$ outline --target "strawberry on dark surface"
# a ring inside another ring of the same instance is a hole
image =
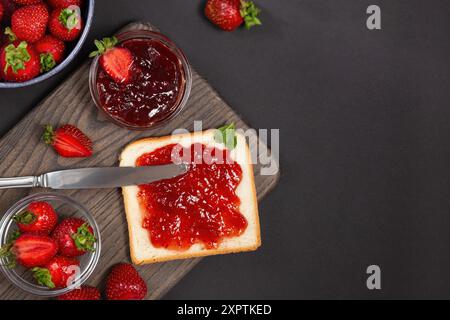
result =
[[[6,259],[8,268],[14,268],[17,263],[27,268],[31,268],[41,266],[45,264],[56,255],[58,248],[56,242],[50,237],[41,235],[25,234],[21,235],[17,233],[7,244],[0,249],[0,257]]]
[[[35,43],[34,46],[38,54],[39,54],[41,67],[41,72],[46,72],[52,69],[63,60],[65,51],[65,46],[64,42],[50,35],[46,35],[45,37]]]
[[[45,286],[51,289],[60,288],[65,288],[73,282],[74,278],[78,272],[79,266],[79,261],[75,259],[61,256],[56,256],[42,266],[33,268],[32,271],[35,279],[39,285]]]
[[[15,216],[14,219],[16,222],[21,233],[31,233],[47,235],[53,230],[57,223],[58,219],[57,215],[53,208],[49,203],[43,202],[34,202],[28,205],[25,211]]]
[[[96,239],[94,235],[92,227],[87,224],[84,220],[77,218],[66,218],[58,224],[51,235],[58,245],[60,254],[69,257],[75,257],[83,255],[88,252],[91,252],[95,250],[95,245]]]
[[[52,146],[58,154],[64,157],[74,158],[79,157],[88,157],[92,155],[93,150],[91,141],[81,130],[76,127],[72,125],[65,125],[54,131],[51,125],[47,125],[44,132],[43,137],[44,142]]]
[[[115,82],[120,83],[125,83],[129,82],[131,75],[131,67],[133,63],[133,56],[130,50],[126,48],[115,46],[118,44],[118,40],[115,36],[110,38],[103,38],[103,40],[96,40],[95,43],[97,50],[91,53],[90,57],[100,56],[99,61],[100,65],[105,71]]]
[[[10,82],[22,82],[30,80],[40,74],[40,63],[39,56],[31,44],[28,44],[24,41],[16,41],[2,47],[0,54],[0,73],[3,79]]]
[[[100,300],[101,295],[99,290],[97,288],[89,286],[82,286],[81,288],[77,289],[65,294],[58,297],[56,298],[59,300]]]
[[[147,294],[147,286],[145,282],[134,267],[131,264],[121,263],[114,266],[111,271],[107,278],[106,283],[106,291],[105,293],[108,300],[141,300],[145,298]]]
[[[53,11],[50,17],[49,25],[49,29],[53,36],[63,41],[69,42],[77,39],[80,35],[81,31],[83,27],[83,21],[80,15],[80,10],[73,9],[69,8],[60,8]]]
[[[19,8],[13,14],[11,20],[11,28],[12,30],[19,40],[23,40],[28,42],[33,43],[44,37],[46,31],[47,25],[49,18],[49,14],[47,9],[45,5],[40,4],[36,5],[31,5]]]
[[[233,31],[245,22],[246,29],[248,29],[256,25],[261,25],[261,22],[258,17],[260,10],[256,7],[252,1],[236,0],[208,0],[205,7],[205,15],[211,22],[223,30],[228,31]]]
[[[52,7],[57,8],[66,8],[70,6],[76,6],[81,7],[82,5],[82,0],[49,0],[47,1]]]

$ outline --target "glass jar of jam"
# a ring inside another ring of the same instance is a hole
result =
[[[117,125],[134,130],[142,130],[154,128],[165,123],[174,117],[185,107],[191,90],[192,78],[190,67],[184,54],[172,41],[162,34],[145,30],[139,30],[122,33],[116,36],[120,42],[116,46],[127,48],[133,55],[133,62],[131,66],[131,80],[126,83],[116,83],[99,65],[99,57],[95,58],[91,66],[89,82],[91,95],[98,109]]]

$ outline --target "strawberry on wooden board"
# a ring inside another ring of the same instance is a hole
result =
[[[107,278],[106,283],[106,296],[108,300],[141,300],[145,298],[147,294],[147,286],[145,282],[134,267],[131,264],[121,263],[114,266],[111,271]]]
[[[261,20],[257,17],[261,10],[257,8],[252,1],[236,0],[208,0],[205,7],[205,15],[211,22],[223,30],[228,31],[232,31],[239,27],[244,22],[247,29],[248,29],[256,25],[261,25]]]
[[[41,67],[41,72],[46,72],[52,69],[63,60],[65,51],[65,46],[64,42],[50,35],[46,35],[45,37],[35,43],[34,46],[38,54],[39,54]]]
[[[66,8],[70,6],[76,6],[81,7],[82,5],[82,0],[49,0],[47,1],[52,7],[57,8]]]
[[[101,295],[99,290],[97,288],[89,286],[82,286],[81,288],[77,289],[65,294],[58,297],[56,298],[59,300],[100,300]]]
[[[46,202],[34,202],[28,205],[25,211],[15,216],[14,219],[21,233],[30,233],[46,235],[50,234],[56,225],[58,220],[58,217],[52,206]]]
[[[115,82],[120,83],[125,83],[129,82],[131,75],[131,67],[133,63],[133,55],[129,49],[120,47],[116,47],[118,40],[115,36],[110,38],[103,38],[103,40],[95,40],[95,44],[98,49],[89,55],[91,58],[96,56],[100,56],[99,61],[100,65],[105,71]]]
[[[33,47],[33,46],[24,41],[15,41],[13,43],[3,46],[0,53],[0,73],[3,79],[10,82],[24,82],[32,79],[39,75],[40,71],[40,63],[39,56]]]
[[[47,9],[45,5],[40,4],[36,5],[31,5],[19,8],[13,14],[11,20],[11,28],[14,33],[18,39],[33,43],[44,37],[49,19],[49,14]]]
[[[96,239],[93,233],[93,228],[83,220],[78,218],[66,218],[57,225],[51,236],[56,242],[58,245],[60,254],[69,257],[75,257],[83,255],[89,251],[94,251]]]
[[[45,286],[51,289],[60,288],[65,288],[73,282],[75,276],[79,268],[79,261],[75,259],[61,256],[56,256],[41,267],[36,267],[32,269],[33,274],[35,279],[39,285]]]
[[[80,35],[81,31],[83,27],[83,21],[80,15],[80,9],[63,8],[59,8],[54,10],[51,15],[49,23],[49,29],[52,35],[61,40],[68,42],[76,40]]]
[[[31,268],[41,266],[45,264],[55,256],[58,250],[56,242],[51,238],[47,236],[41,235],[26,234],[20,235],[18,232],[5,246],[0,249],[0,257],[6,259],[8,268],[14,268],[17,263],[27,268]]]
[[[54,131],[52,125],[48,125],[45,127],[45,131],[43,135],[43,139],[46,144],[52,145],[56,152],[60,155],[64,157],[74,158],[81,157],[88,157],[92,155],[92,142],[81,130],[76,127],[72,125],[65,125]]]

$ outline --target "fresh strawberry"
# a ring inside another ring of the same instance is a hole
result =
[[[52,7],[57,8],[66,8],[70,6],[76,6],[81,7],[82,5],[82,0],[49,0],[47,1]]]
[[[97,288],[89,286],[82,286],[82,287],[60,296],[56,299],[61,300],[100,300],[100,296],[101,296],[100,292]]]
[[[1,49],[0,58],[0,73],[3,79],[10,82],[24,82],[32,79],[39,75],[40,71],[40,64],[39,57],[32,45],[28,44],[24,41],[20,42],[16,41],[7,45],[6,45]]]
[[[79,36],[83,27],[83,21],[80,15],[80,9],[60,8],[54,10],[50,16],[49,29],[53,36],[63,41],[68,42],[76,40]]]
[[[46,35],[45,37],[35,43],[34,46],[37,52],[40,56],[41,72],[47,72],[53,68],[62,61],[64,57],[65,47],[64,42],[50,35]]]
[[[51,238],[47,236],[27,234],[20,235],[17,233],[5,246],[0,249],[0,257],[5,258],[7,262],[8,267],[13,268],[15,267],[17,263],[27,268],[31,268],[44,265],[57,254],[58,248],[56,242]]]
[[[256,25],[261,25],[261,22],[257,16],[261,11],[256,7],[252,1],[236,0],[208,0],[205,7],[205,15],[211,22],[223,30],[228,31],[232,31],[239,27],[244,22],[247,29]]]
[[[69,257],[75,257],[80,256],[89,251],[94,251],[96,239],[93,233],[93,228],[83,220],[78,218],[67,218],[60,222],[56,227],[51,235],[58,245],[60,254]]]
[[[56,256],[44,265],[41,267],[36,267],[32,269],[33,274],[35,279],[39,285],[45,286],[51,289],[58,288],[64,288],[70,285],[79,270],[79,261],[75,259],[61,256]]]
[[[33,5],[22,7],[18,9],[13,13],[11,21],[11,26],[12,30],[18,39],[33,43],[44,37],[46,31],[47,25],[49,18],[49,14],[47,9],[45,5],[40,4],[38,5]]]
[[[19,5],[24,5],[22,6],[31,5],[38,4],[42,3],[42,0],[12,0]]]
[[[96,39],[95,44],[98,50],[91,53],[90,57],[100,56],[99,61],[100,65],[105,71],[115,82],[120,83],[125,83],[129,82],[131,75],[131,67],[133,63],[133,56],[130,50],[120,47],[116,47],[118,40],[115,36],[111,38],[105,38],[101,41],[97,40]]]
[[[88,157],[92,155],[92,143],[90,139],[78,128],[72,125],[65,125],[54,131],[51,125],[46,125],[45,130],[43,137],[44,142],[52,146],[58,154],[64,157],[74,158],[79,157]]]
[[[131,264],[121,263],[114,266],[111,271],[107,278],[106,283],[106,296],[108,300],[141,300],[145,298],[147,294],[147,286],[145,282],[141,277],[134,267]]]
[[[49,235],[56,225],[58,220],[58,217],[52,206],[46,202],[34,202],[29,205],[25,211],[19,214],[14,217],[19,229],[23,233],[31,233],[45,235]]]

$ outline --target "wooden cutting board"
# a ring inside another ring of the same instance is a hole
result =
[[[214,128],[229,122],[234,122],[238,128],[249,128],[232,109],[225,103],[211,86],[193,70],[193,83],[191,95],[188,104],[181,114],[163,128],[142,132],[130,131],[119,127],[109,122],[100,114],[91,99],[88,86],[89,61],[87,61],[8,133],[0,141],[0,177],[7,177],[34,175],[60,169],[102,166],[117,166],[120,152],[130,142],[142,137],[167,135],[177,128],[193,130],[194,120],[203,120],[203,129]],[[82,190],[61,192],[82,203],[90,210],[100,227],[102,238],[102,255],[93,275],[86,284],[102,286],[102,281],[112,265],[119,262],[130,261],[127,228],[120,189],[113,190]],[[76,125],[89,135],[94,142],[95,155],[88,159],[65,159],[57,156],[52,149],[44,145],[40,140],[43,125],[48,124],[56,125],[70,123]],[[148,265],[137,268],[149,285],[148,299],[159,299],[197,264],[201,259],[191,259]],[[42,189],[26,190],[15,189],[0,192],[0,210],[2,214],[14,203],[30,193],[42,192]],[[255,168],[255,181],[259,200],[263,197],[277,184],[279,176],[261,176],[258,164]],[[0,299],[31,299],[36,298],[16,288],[0,274]],[[156,29],[148,23],[133,23],[120,30],[143,29]]]

